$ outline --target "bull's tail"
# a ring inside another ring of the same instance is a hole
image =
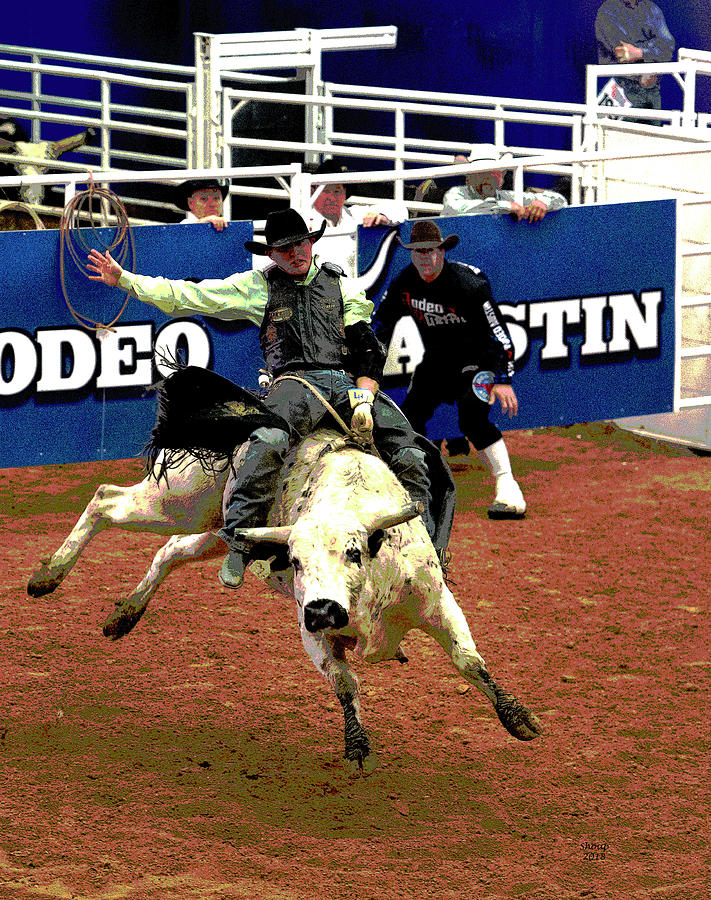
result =
[[[277,427],[289,433],[290,428],[286,421],[266,407],[260,399],[247,390],[214,372],[195,366],[182,367],[173,362],[174,371],[161,382],[158,388],[158,406],[156,422],[144,451],[150,471],[155,471],[158,479],[166,474],[167,470],[181,465],[188,454],[196,457],[207,471],[223,470],[229,466],[236,447],[245,441],[253,430],[260,427]]]

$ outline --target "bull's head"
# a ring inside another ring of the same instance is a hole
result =
[[[56,141],[33,142],[12,140],[0,136],[0,152],[5,152],[32,160],[31,162],[19,162],[13,165],[19,175],[39,175],[44,173],[52,161],[57,159],[66,152],[77,149],[86,143],[95,132],[92,128],[81,133]],[[26,203],[40,204],[44,197],[44,187],[40,185],[21,185],[19,192],[20,199]]]
[[[241,529],[236,532],[234,537],[249,544],[276,543],[288,546],[290,561],[294,571],[294,595],[303,614],[303,623],[307,631],[314,633],[328,628],[339,629],[348,626],[350,610],[360,594],[367,575],[365,563],[376,556],[382,543],[386,530],[415,518],[423,510],[420,503],[411,502],[389,513],[376,515],[364,524],[348,511],[325,515],[304,514],[291,526]]]

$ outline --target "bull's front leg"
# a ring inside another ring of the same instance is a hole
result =
[[[202,561],[224,554],[224,544],[216,534],[210,532],[202,534],[172,537],[156,554],[147,573],[131,594],[125,599],[116,601],[115,607],[106,619],[103,628],[103,635],[113,640],[117,640],[129,633],[141,618],[157,589],[172,571],[190,562]]]
[[[464,678],[476,686],[491,702],[502,724],[511,735],[522,741],[529,741],[541,734],[542,730],[535,716],[514,696],[499,685],[489,673],[484,660],[476,649],[466,618],[449,589],[443,585],[438,601],[427,603],[428,611],[423,617],[422,630],[434,637],[450,656],[454,665]]]
[[[369,738],[361,720],[358,679],[349,666],[345,655],[346,649],[346,642],[338,636],[331,639],[308,632],[302,624],[301,631],[303,645],[315,666],[330,683],[342,707],[344,718],[345,759],[348,767],[352,773],[370,775],[377,766],[377,757],[371,750]]]

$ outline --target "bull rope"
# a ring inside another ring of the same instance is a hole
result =
[[[335,409],[316,388],[305,379],[299,376],[287,374],[277,377],[272,383],[272,388],[281,381],[286,380],[294,380],[307,387],[310,392],[319,400],[324,407],[332,416],[343,431],[347,438],[350,438],[359,448],[371,453],[378,458],[382,458],[371,436],[370,441],[366,444],[362,441],[357,439],[352,430],[345,422]]]
[[[95,185],[90,172],[88,189],[75,194],[64,208],[60,223],[60,281],[65,302],[72,316],[80,326],[99,335],[111,331],[125,310],[131,295],[127,291],[123,304],[114,318],[106,323],[96,321],[76,310],[70,302],[65,281],[65,249],[81,272],[88,278],[89,274],[85,261],[89,250],[94,248],[84,241],[79,221],[82,213],[88,216],[95,241],[103,251],[108,250],[123,269],[130,248],[131,256],[131,271],[135,271],[135,248],[132,230],[125,207],[117,196],[110,189]],[[113,215],[117,222],[111,244],[104,244],[98,234],[96,225],[92,204],[93,199],[98,199],[106,211]]]

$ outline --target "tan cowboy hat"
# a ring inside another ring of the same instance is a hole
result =
[[[459,241],[459,235],[453,234],[443,239],[440,229],[434,221],[422,219],[415,222],[411,231],[409,243],[404,243],[402,238],[398,236],[399,243],[406,249],[439,249],[448,250],[456,246]]]
[[[246,241],[244,246],[251,253],[259,255],[267,255],[270,250],[284,248],[309,238],[315,241],[322,236],[326,226],[326,220],[322,222],[320,229],[310,233],[304,220],[296,210],[289,208],[289,209],[272,212],[268,214],[265,228],[265,236],[266,242]]]

